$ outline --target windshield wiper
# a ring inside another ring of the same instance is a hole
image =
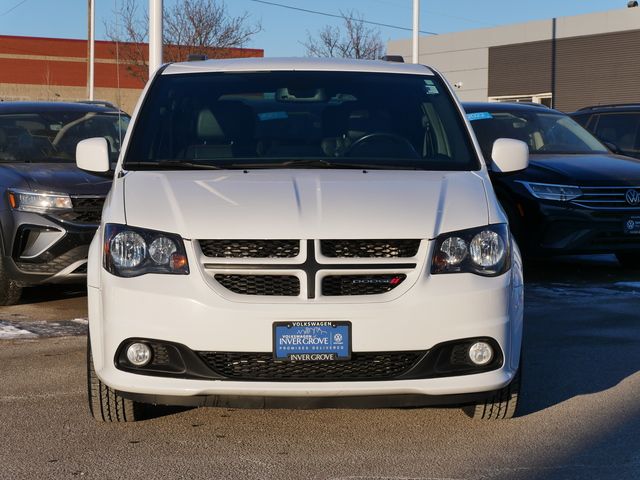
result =
[[[244,163],[234,163],[231,167],[242,168],[254,168],[258,169],[265,168],[317,168],[340,169],[403,169],[416,170],[420,169],[419,167],[394,164],[395,163],[381,164],[359,163],[335,161],[320,159],[300,159],[296,160],[290,160],[278,162]]]
[[[132,169],[159,170],[219,170],[223,168],[213,164],[194,162],[187,162],[176,160],[163,160],[161,161],[135,162],[126,162],[123,166],[124,169]]]

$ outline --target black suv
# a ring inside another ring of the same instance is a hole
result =
[[[101,137],[107,138],[113,162],[117,160],[122,140],[130,117],[109,104],[89,103],[33,102],[0,102],[0,305],[15,304],[19,299],[22,287],[36,284],[81,281],[86,277],[86,260],[88,248],[100,220],[104,200],[111,186],[111,178],[83,172],[75,166],[76,143],[86,138]]]
[[[581,109],[571,114],[572,118],[592,133],[614,151],[624,155],[640,158],[640,104],[620,104],[616,105],[591,106]]]
[[[621,264],[635,268],[640,267],[640,160],[611,153],[600,141],[565,114],[542,106],[501,103],[468,103],[464,106],[486,161],[491,159],[493,142],[499,138],[513,138],[524,142],[529,146],[530,164],[526,170],[509,176],[490,171],[496,193],[508,216],[512,230],[523,250],[530,255],[544,255],[586,253],[615,253]]]

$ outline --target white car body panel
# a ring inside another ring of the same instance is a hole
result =
[[[432,239],[440,233],[474,227],[488,220],[486,194],[482,179],[467,172],[392,171],[373,170],[365,173],[361,170],[297,170],[255,170],[245,173],[241,170],[219,172],[211,171],[131,172],[126,175],[126,216],[128,224],[162,231],[177,232],[188,239],[215,239],[236,238],[259,239],[385,238]],[[362,221],[376,217],[385,221]]]

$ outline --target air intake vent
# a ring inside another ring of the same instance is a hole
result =
[[[298,277],[286,275],[262,275],[216,274],[214,278],[224,287],[235,293],[243,295],[280,296],[296,296],[300,295],[300,283]]]
[[[374,240],[321,240],[321,251],[324,256],[334,258],[408,258],[413,257],[417,254],[420,244],[420,240]]]
[[[300,244],[299,240],[199,240],[200,246],[205,256],[217,258],[292,258],[298,256],[300,248]]]
[[[277,381],[336,381],[359,380],[388,380],[399,376],[406,372],[424,356],[427,352],[394,352],[372,353],[353,353],[351,360],[338,362],[283,362],[275,361],[272,353],[243,353],[199,352],[200,356],[212,370],[225,377],[238,380]]]

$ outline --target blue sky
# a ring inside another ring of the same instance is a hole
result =
[[[626,8],[627,0],[422,0],[421,30],[441,33],[487,27],[531,20]],[[0,34],[71,38],[86,38],[86,0],[0,0]],[[306,39],[307,31],[314,33],[327,24],[337,22],[329,18],[256,3],[250,0],[225,0],[230,13],[239,14],[247,10],[255,20],[261,21],[263,29],[247,47],[264,48],[266,56],[302,56],[305,48],[300,43]],[[332,13],[349,10],[360,11],[367,20],[407,27],[411,27],[412,0],[271,0],[277,3]],[[113,23],[114,16],[113,12],[123,0],[96,0],[96,35],[99,40],[104,38],[104,22]],[[380,28],[383,40],[408,38],[411,33],[389,28]],[[172,5],[180,0],[164,0],[166,5]],[[139,0],[142,7],[147,5],[149,0]]]

